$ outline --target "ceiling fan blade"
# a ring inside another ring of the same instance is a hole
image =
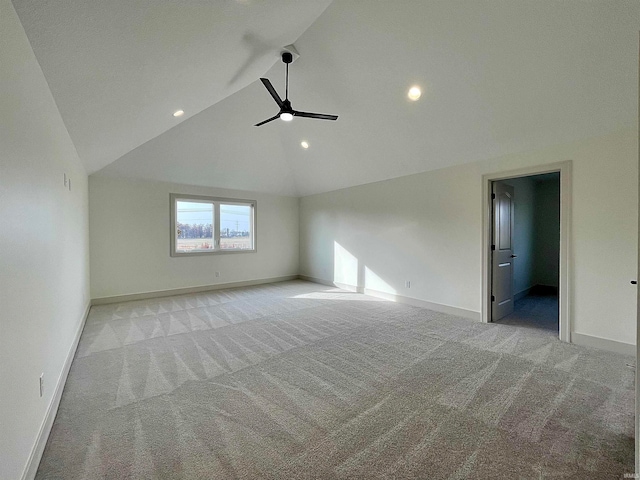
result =
[[[282,100],[271,83],[269,79],[265,78],[260,78],[260,79],[269,92],[276,102],[280,108],[282,108],[284,104]]]
[[[280,117],[280,114],[278,114],[274,116],[255,125],[253,126],[260,126],[277,119]]]
[[[330,120],[337,120],[339,116],[335,115],[323,114],[306,112],[296,111],[294,111],[293,114],[294,116],[298,116],[302,117],[319,119]]]

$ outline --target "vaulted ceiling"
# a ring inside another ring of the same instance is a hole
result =
[[[638,32],[640,28],[640,1],[520,0],[381,1],[323,0],[193,0],[182,2],[167,0],[12,0],[87,172],[291,195],[307,195],[590,137],[638,124]],[[276,114],[278,109],[258,79],[267,75],[284,98],[284,66],[278,59],[283,46],[294,43],[301,56],[290,67],[290,98],[295,109],[340,115],[336,122],[297,118],[290,122],[275,121],[258,128],[252,125]],[[414,83],[424,90],[419,102],[410,102],[405,94]],[[187,112],[179,119],[171,115],[178,108]],[[311,145],[306,151],[300,147],[302,139]]]

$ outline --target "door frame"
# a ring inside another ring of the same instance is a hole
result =
[[[571,212],[572,160],[534,166],[513,170],[484,174],[482,178],[482,287],[482,301],[481,322],[490,324],[491,288],[491,230],[492,226],[491,217],[492,204],[491,197],[491,183],[495,181],[558,172],[560,176],[560,234],[559,267],[559,337],[561,341],[571,342],[571,330],[572,318],[570,281],[571,265]]]

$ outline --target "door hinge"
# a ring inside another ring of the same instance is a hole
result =
[[[492,192],[491,197],[492,200],[496,198],[496,194],[494,192],[493,194]]]
[[[494,297],[492,294],[491,299],[492,302],[495,301],[495,295]]]
[[[491,245],[491,250],[494,251],[495,251],[496,247],[495,249],[496,246],[495,245]]]

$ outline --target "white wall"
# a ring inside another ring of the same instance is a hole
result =
[[[571,331],[631,344],[635,343],[636,325],[636,294],[628,280],[636,278],[638,198],[638,133],[635,127],[600,137],[528,153],[517,154],[302,198],[300,204],[300,274],[326,281],[357,282],[359,286],[477,312],[481,311],[481,226],[484,201],[482,197],[482,175],[568,160],[573,160],[571,243],[572,269],[569,288],[573,306]],[[405,288],[405,280],[411,280],[411,289]]]
[[[299,253],[298,198],[204,187],[92,175],[89,180],[91,265],[91,298],[97,298],[244,281],[266,279],[297,274]],[[257,252],[203,256],[170,257],[170,193],[183,193],[257,200]],[[214,277],[214,271],[222,272],[219,278]]]
[[[560,225],[560,184],[559,179],[537,181],[535,187],[535,273],[536,284],[540,285],[558,287],[559,283]]]
[[[0,479],[20,479],[52,401],[54,390],[83,317],[89,298],[88,206],[87,177],[11,2],[0,0],[0,158],[0,327]],[[39,377],[43,372],[45,381],[44,397],[39,397]],[[72,180],[72,190],[64,189],[63,178],[65,171]]]

